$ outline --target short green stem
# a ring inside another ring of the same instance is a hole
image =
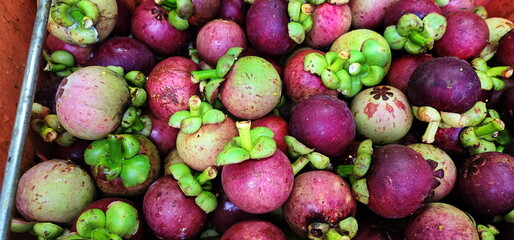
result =
[[[480,137],[481,136],[485,136],[496,132],[501,131],[505,129],[505,124],[502,120],[498,119],[493,119],[493,120],[486,124],[475,128],[475,134]]]
[[[249,152],[253,149],[250,132],[251,125],[251,121],[239,121],[235,123],[238,130],[241,141],[241,147],[245,150]]]
[[[205,184],[206,182],[213,179],[217,176],[218,170],[214,167],[211,166],[207,168],[195,178],[201,185]]]
[[[196,117],[201,116],[200,108],[201,104],[201,100],[199,96],[195,95],[191,96],[188,102],[189,104],[191,116]]]
[[[306,166],[309,162],[308,158],[305,156],[300,156],[299,158],[292,163],[293,172],[295,176]]]
[[[214,78],[218,78],[217,77],[216,69],[207,69],[205,70],[192,71],[191,73],[191,75],[194,79],[193,80],[193,82],[200,82],[200,81]]]

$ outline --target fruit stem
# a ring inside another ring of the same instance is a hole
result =
[[[211,166],[210,166],[207,168],[195,178],[196,182],[197,180],[199,184],[203,185],[208,181],[214,179],[217,175],[218,172],[216,168]]]
[[[199,96],[195,95],[194,95],[192,96],[191,96],[188,102],[189,103],[190,111],[192,117],[196,117],[201,116],[200,108],[201,104],[201,100]]]
[[[170,8],[176,8],[177,4],[177,1],[175,0],[154,0],[154,2],[158,5],[164,6]]]
[[[122,146],[121,140],[115,135],[110,135],[106,138],[108,139],[109,147],[109,155],[112,161],[117,163],[121,163],[122,159],[123,159]]]
[[[292,163],[293,173],[296,176],[309,162],[308,158],[304,155],[301,155],[297,160]]]
[[[505,129],[505,125],[503,121],[497,118],[496,118],[484,125],[476,127],[475,129],[475,133],[478,137],[485,136],[491,134],[495,132],[501,131]]]
[[[194,83],[201,82],[199,81],[215,78],[217,78],[216,69],[205,69],[207,70],[202,70],[192,71],[191,74],[194,79],[193,80]]]
[[[250,131],[251,125],[251,121],[237,121],[236,124],[241,141],[241,147],[245,150],[249,152],[252,150],[252,145]]]

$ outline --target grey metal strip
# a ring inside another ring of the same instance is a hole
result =
[[[51,0],[38,0],[37,11],[31,41],[25,68],[24,77],[20,93],[13,130],[6,162],[2,189],[0,197],[0,240],[8,240],[17,184],[19,178],[21,165],[30,118],[31,111],[37,79],[40,67],[41,55],[45,38]]]

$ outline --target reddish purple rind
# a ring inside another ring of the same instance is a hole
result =
[[[431,54],[427,54],[413,55],[407,54],[393,59],[390,69],[384,80],[386,85],[387,84],[397,88],[403,92],[403,93],[407,94],[407,90],[409,82],[410,77],[416,68],[423,63],[434,58]]]
[[[179,188],[178,183],[171,175],[165,175],[154,182],[147,191],[144,197],[142,206],[144,215],[148,226],[153,233],[159,238],[164,239],[188,239],[198,234],[205,225],[207,221],[207,214],[197,206],[193,197],[186,197]]]
[[[391,219],[402,218],[411,215],[420,209],[424,205],[423,201],[431,194],[434,179],[432,170],[424,158],[417,152],[412,149],[402,145],[394,144],[390,144],[379,148],[373,152],[371,166],[366,176],[369,193],[369,202],[368,206],[373,212],[382,217]]]
[[[45,41],[45,49],[49,51],[49,53],[51,53],[58,50],[64,50],[69,52],[74,55],[76,63],[79,64],[84,64],[94,47],[94,45],[88,45],[83,47],[78,45],[67,43],[59,39],[51,34],[48,34]]]
[[[161,156],[166,156],[170,151],[176,147],[176,139],[178,134],[180,130],[179,128],[175,128],[168,125],[168,121],[163,120],[156,117],[151,113],[147,115],[150,117],[152,124],[152,129],[148,138],[150,140],[154,143],[158,150]]]
[[[479,100],[482,91],[480,81],[473,67],[467,61],[454,57],[438,57],[427,61],[417,67],[410,77],[407,94],[413,106],[430,106],[440,111],[460,113],[467,111]]]
[[[150,171],[147,180],[142,183],[135,186],[130,187],[124,186],[124,185],[120,177],[117,178],[111,181],[103,180],[94,170],[94,164],[91,168],[92,176],[97,186],[101,191],[107,195],[112,196],[120,196],[124,197],[142,195],[153,182],[159,177],[161,166],[160,154],[154,144],[147,138],[141,135],[134,135],[140,144],[140,149],[138,154],[142,154],[148,156],[150,160]]]
[[[372,29],[376,29],[382,26],[382,22],[385,16],[386,11],[390,6],[399,1],[400,0],[383,0],[379,1],[361,0],[350,0],[349,4],[352,14],[352,28],[357,29],[361,28]]]
[[[477,57],[487,44],[489,39],[489,30],[486,21],[476,14],[470,11],[460,10],[462,11],[456,11],[445,15],[447,23],[446,30],[442,38],[434,43],[434,50],[438,56],[454,56],[466,60],[470,60],[473,58]]]
[[[258,218],[259,215],[246,212],[242,210],[236,206],[230,201],[225,193],[221,187],[218,193],[218,206],[213,212],[209,214],[209,221],[213,226],[219,233],[223,233],[229,228],[236,223],[241,221]]]
[[[408,13],[412,13],[423,19],[427,14],[432,13],[436,13],[442,15],[441,8],[432,0],[400,0],[387,9],[384,19],[383,24],[384,28],[392,25],[396,25],[398,21],[403,15]]]
[[[318,53],[324,55],[324,53],[320,51],[312,49],[306,49],[295,54],[286,64],[284,70],[284,77],[283,79],[285,88],[285,92],[290,99],[295,102],[298,103],[312,96],[322,94],[337,97],[338,91],[327,88],[323,83],[320,77],[304,70],[304,60],[306,55],[310,53]]]
[[[221,236],[221,240],[286,240],[286,237],[282,230],[272,223],[268,221],[262,220],[246,220],[234,224]]]
[[[474,223],[466,213],[455,207],[446,203],[434,202],[426,205],[425,209],[410,220],[405,230],[405,239],[416,240],[452,239],[471,240],[476,240],[480,239]]]
[[[219,0],[191,0],[194,6],[194,10],[193,14],[189,19],[190,26],[191,25],[200,27],[205,24],[211,20],[215,18],[215,17],[218,13],[220,7],[221,1]]]
[[[285,220],[294,232],[305,237],[308,235],[308,225],[315,222],[327,223],[334,227],[342,220],[350,216],[355,216],[356,212],[356,201],[352,195],[349,184],[339,176],[331,172],[318,170],[320,171],[309,171],[296,176],[292,194],[283,206]]]
[[[201,59],[205,61],[211,66],[215,67],[220,57],[224,55],[230,48],[235,47],[247,48],[246,32],[235,22],[231,21],[217,19],[207,23],[207,24],[202,27],[198,33],[196,40],[196,46]]]
[[[239,25],[243,27],[246,21],[246,16],[249,5],[247,4],[242,0],[221,0],[220,5],[220,10],[218,13],[218,18],[233,21],[237,23]]]
[[[332,96],[324,95],[315,95],[301,102],[293,108],[289,123],[289,131],[291,135],[307,146],[313,148],[317,151],[330,157],[334,157],[341,156],[352,142],[356,135],[356,128],[353,116],[347,105],[344,101]]]
[[[143,43],[133,38],[119,36],[110,38],[103,42],[94,49],[89,56],[88,60],[86,61],[85,66],[117,66],[122,67],[125,73],[135,70],[141,71],[145,74],[149,73],[155,65],[156,61],[153,52]]]
[[[440,7],[444,15],[448,14],[452,12],[458,11],[462,11],[462,10],[471,12],[472,10],[475,6],[474,1],[476,0],[450,0],[446,6]]]
[[[191,96],[195,95],[199,95],[199,91],[198,86],[191,81],[191,71],[197,70],[197,65],[191,60],[184,57],[177,56],[171,57],[159,62],[148,76],[145,89],[147,90],[149,107],[153,114],[157,117],[165,121],[168,121],[172,114],[178,111],[189,109],[188,101]]]
[[[267,55],[280,56],[290,52],[297,44],[289,37],[287,25],[289,21],[289,17],[287,11],[287,0],[256,0],[249,9],[247,13],[246,24],[246,31],[249,41],[255,49]]]
[[[223,188],[230,201],[244,211],[257,214],[270,212],[281,206],[287,199],[292,191],[294,178],[293,171],[289,160],[285,154],[277,149],[272,156],[267,158],[254,160],[247,160],[243,162],[224,166],[221,175],[221,179]]]
[[[308,46],[318,49],[328,49],[338,37],[349,31],[351,24],[351,13],[350,8],[347,4],[341,5],[334,5],[326,2],[317,6],[311,16],[313,21],[312,29],[306,33],[305,44]]]
[[[514,208],[514,157],[504,153],[496,152],[486,152],[468,158],[460,169],[457,180],[458,194],[461,200],[469,206],[475,211],[479,213],[492,216],[505,213]]]
[[[153,1],[151,0],[146,0],[137,7],[134,12],[131,23],[131,32],[134,38],[146,44],[156,55],[163,56],[170,56],[174,55],[181,50],[185,48],[190,40],[190,35],[188,31],[180,31],[176,29],[169,23],[168,18],[167,11]]]

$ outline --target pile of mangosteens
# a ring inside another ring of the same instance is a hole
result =
[[[514,103],[514,22],[505,18],[487,16],[487,1],[471,0],[71,0],[53,0],[48,23],[48,34],[43,51],[45,77],[38,85],[32,110],[30,136],[37,144],[34,165],[20,177],[16,193],[16,212],[11,223],[11,239],[109,240],[194,239],[328,239],[514,239]]]

